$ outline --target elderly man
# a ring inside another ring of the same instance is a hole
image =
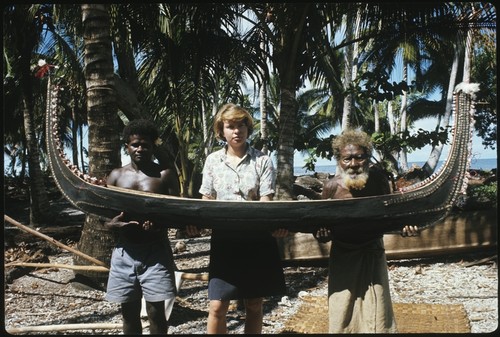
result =
[[[320,228],[314,236],[321,242],[332,240],[329,265],[329,333],[397,333],[391,300],[386,259],[383,243],[382,233],[352,231],[348,229],[331,230],[326,228]],[[322,199],[340,199],[373,196],[392,193],[387,175],[380,171],[370,168],[370,159],[372,155],[373,148],[370,137],[366,133],[356,130],[347,130],[333,140],[332,147],[334,155],[337,162],[337,172],[335,176],[325,183],[322,194]],[[405,226],[401,235],[406,236],[418,234],[418,228],[414,226]]]

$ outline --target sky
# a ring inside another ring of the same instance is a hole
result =
[[[497,158],[497,149],[485,149],[482,144],[482,140],[474,131],[472,146],[472,158],[477,159],[484,159]],[[408,162],[426,162],[431,151],[431,146],[427,146],[408,154]],[[436,125],[436,122],[434,118],[427,118],[429,119],[424,119],[415,123],[414,127],[411,129],[411,133],[413,133],[420,128],[430,131],[434,129]],[[296,151],[294,158],[294,167],[300,167],[304,165],[304,156]],[[323,166],[334,165],[334,162],[327,159],[318,159],[315,166]],[[440,159],[444,159],[447,157],[449,149],[449,145],[445,146]]]

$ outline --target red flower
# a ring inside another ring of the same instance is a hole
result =
[[[37,70],[34,76],[37,78],[41,78],[45,76],[50,69],[55,67],[54,65],[46,64],[44,64]]]

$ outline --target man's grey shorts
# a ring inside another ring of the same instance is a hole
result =
[[[157,302],[166,300],[175,297],[176,293],[174,274],[173,254],[169,245],[161,243],[135,244],[119,245],[112,251],[111,264],[107,287],[107,292],[105,297],[108,301],[121,303],[139,300],[143,297],[147,302]]]

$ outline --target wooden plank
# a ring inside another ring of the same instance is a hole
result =
[[[404,238],[396,235],[384,235],[384,242],[388,259],[396,259],[418,257],[424,257],[463,252],[468,252],[479,251],[483,249],[493,248],[497,246],[497,234],[498,226],[496,209],[492,209],[487,210],[462,212],[459,214],[452,214],[448,216],[439,224],[422,231],[421,236]]]

